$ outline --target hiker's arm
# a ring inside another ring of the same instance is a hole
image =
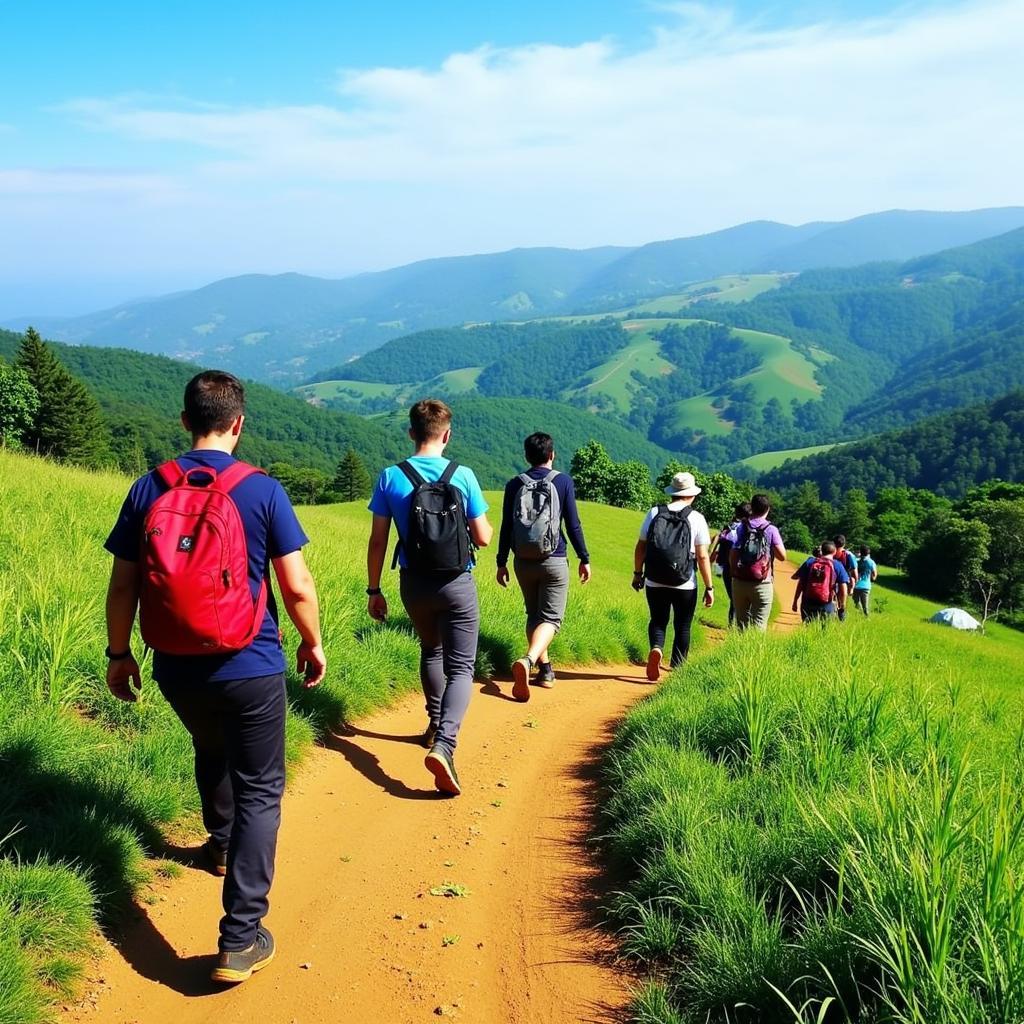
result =
[[[840,609],[845,609],[847,597],[847,592],[848,588],[846,583],[840,582],[837,587],[837,597],[838,599],[837,604]]]
[[[646,540],[641,538],[637,542],[634,551],[634,569],[632,585],[634,589],[638,590],[642,589],[644,582],[644,569],[647,544]]]
[[[483,548],[488,546],[493,536],[493,528],[487,518],[486,513],[468,521],[468,525],[471,538],[474,544],[479,548]]]
[[[379,589],[381,578],[386,557],[391,523],[391,517],[373,514],[367,552],[367,577],[369,590]],[[387,617],[388,609],[386,598],[381,594],[369,595],[368,604],[368,613],[375,621],[383,621]]]
[[[587,548],[576,500],[574,485],[571,478],[566,478],[565,499],[562,515],[568,539],[572,546],[579,560],[579,577],[583,583],[588,582],[591,576],[590,565],[590,555]]]
[[[108,650],[112,653],[121,654],[130,650],[132,630],[138,605],[139,593],[139,572],[137,563],[114,557],[106,600],[106,617]],[[139,666],[134,656],[108,661],[106,677],[109,690],[117,698],[127,701],[134,701],[138,698],[132,688],[141,690],[141,678]]]
[[[871,581],[874,582],[878,579],[878,572],[876,567],[871,570],[870,577]]]
[[[804,589],[805,580],[804,575],[800,572],[796,575],[797,583],[794,593],[792,605],[792,611],[797,612],[799,601]]]
[[[703,544],[696,544],[695,551],[697,565],[705,587],[704,598],[704,606],[710,608],[714,604],[713,584],[713,577],[708,546]]]
[[[496,576],[497,582],[503,587],[507,586],[510,577],[507,565],[512,543],[514,491],[513,482],[506,485],[503,497],[502,517],[499,534],[499,542],[496,560],[497,569]]]
[[[780,561],[780,562],[785,560],[787,556],[786,550],[780,539],[778,543],[772,545],[772,551],[774,559]]]
[[[318,598],[313,578],[300,549],[275,559],[272,563],[285,608],[289,617],[300,634],[301,641],[296,653],[297,669],[304,677],[304,685],[308,688],[315,686],[323,679],[326,669],[326,659],[322,646]]]

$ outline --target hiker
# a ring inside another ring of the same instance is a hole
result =
[[[773,599],[774,561],[783,561],[787,556],[779,529],[767,519],[771,511],[769,496],[757,493],[750,501],[751,515],[737,526],[735,539],[730,555],[730,564],[736,625],[741,630],[753,627],[763,631],[767,630]]]
[[[837,564],[842,565],[850,579],[851,583],[856,583],[858,576],[856,560],[853,555],[846,547],[846,537],[842,534],[838,534],[833,537],[833,542],[835,546],[835,554],[834,558]],[[837,617],[839,621],[846,621],[846,592],[843,592],[837,611]]]
[[[735,617],[735,611],[732,595],[732,580],[729,555],[736,538],[736,532],[741,522],[750,517],[751,513],[751,507],[749,502],[745,502],[736,506],[733,520],[718,533],[712,546],[709,556],[719,568],[725,591],[729,601],[728,624],[733,625]]]
[[[579,560],[578,576],[584,585],[591,579],[590,561],[576,504],[574,485],[571,477],[553,469],[555,454],[553,439],[546,433],[537,432],[526,438],[524,444],[525,457],[531,468],[507,482],[505,489],[497,559],[497,583],[505,588],[509,581],[508,558],[511,550],[514,554],[513,568],[523,596],[526,610],[527,653],[513,664],[513,697],[522,703],[530,699],[530,676],[535,665],[538,670],[536,686],[552,688],[556,680],[548,652],[549,645],[561,627],[568,598],[569,576],[565,530]]]
[[[692,625],[697,603],[696,567],[700,573],[704,586],[703,605],[711,608],[714,601],[713,579],[709,555],[710,533],[704,516],[692,508],[694,498],[702,492],[691,472],[681,472],[674,475],[664,492],[672,499],[667,503],[651,508],[643,521],[634,553],[634,571],[632,585],[635,590],[644,589],[649,608],[649,651],[646,674],[649,681],[656,682],[660,675],[665,640],[670,617],[674,615],[674,631],[670,667],[674,670],[686,660],[689,652]]]
[[[844,600],[847,589],[851,581],[843,563],[836,560],[836,544],[826,540],[821,546],[821,556],[808,558],[791,577],[798,581],[791,608],[795,613],[799,607],[802,621],[825,620],[837,614],[837,603]]]
[[[409,435],[415,446],[413,456],[382,471],[368,505],[373,516],[368,547],[368,614],[376,621],[385,621],[389,609],[380,585],[393,520],[399,537],[392,566],[400,565],[400,597],[420,642],[420,677],[426,701],[427,725],[420,741],[429,749],[424,762],[440,792],[456,797],[462,792],[453,759],[458,733],[470,701],[479,635],[479,604],[473,575],[474,549],[487,546],[494,532],[486,516],[488,507],[473,471],[443,456],[452,434],[452,411],[443,401],[425,398],[411,407]]]
[[[204,850],[213,872],[224,877],[219,955],[211,977],[218,982],[242,982],[272,961],[276,944],[262,922],[268,910],[285,777],[286,667],[269,570],[272,565],[286,611],[301,636],[295,660],[308,688],[318,685],[326,671],[316,590],[301,550],[309,542],[280,483],[233,456],[245,423],[244,387],[233,375],[218,371],[205,371],[192,378],[185,389],[182,423],[192,436],[192,450],[138,479],[131,488],[105,546],[114,558],[106,605],[108,688],[120,700],[134,701],[141,686],[140,668],[131,650],[131,632],[138,608],[143,642],[153,650],[152,677],[192,738],[203,821],[209,834]]]
[[[871,557],[870,547],[861,544],[859,551],[859,559],[857,565],[857,575],[853,590],[853,601],[855,606],[860,608],[865,617],[869,616],[869,608],[872,585],[877,578],[877,565]]]

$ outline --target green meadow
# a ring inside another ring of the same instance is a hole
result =
[[[742,464],[758,472],[763,473],[778,467],[790,459],[797,459],[831,450],[836,444],[824,444],[799,448],[759,453],[740,460]]]
[[[699,1022],[899,1022],[903,1024],[959,1024],[1024,1020],[1024,812],[1018,798],[1024,778],[1022,704],[1024,636],[996,625],[984,636],[959,634],[924,622],[935,606],[900,593],[898,578],[882,576],[872,618],[784,635],[733,636],[674,675],[625,719],[607,761],[604,839],[619,887],[608,908],[628,955],[648,979],[637,991],[633,1019],[646,1024],[695,1024]]]
[[[606,361],[589,372],[589,382],[576,392],[595,397],[601,395],[612,399],[619,411],[627,415],[631,410],[637,386],[632,377],[634,370],[651,377],[670,374],[675,367],[661,355],[660,344],[652,335],[671,322],[685,325],[694,321],[681,320],[673,321],[660,319],[627,321],[622,325],[632,335],[629,344]]]
[[[668,294],[651,299],[630,308],[629,312],[642,313],[676,313],[697,301],[744,302],[780,286],[790,275],[771,274],[731,275],[694,283],[678,293]]]
[[[143,665],[144,687],[138,704],[124,705],[106,694],[103,605],[110,560],[101,547],[131,481],[121,476],[77,470],[0,450],[0,650],[0,843],[0,1023],[31,1024],[47,1019],[49,1006],[73,993],[85,956],[95,944],[96,926],[111,927],[134,901],[147,899],[147,881],[155,872],[174,873],[173,847],[193,845],[201,836],[192,771],[190,742]],[[307,556],[319,582],[329,679],[317,690],[304,691],[293,678],[288,733],[288,762],[294,767],[321,730],[418,690],[418,647],[397,597],[397,577],[387,574],[383,585],[392,601],[388,625],[373,625],[365,615],[365,546],[369,515],[360,504],[300,509],[300,517],[312,540]],[[582,513],[591,538],[596,578],[585,588],[575,585],[566,628],[553,647],[553,656],[564,664],[638,659],[646,653],[645,604],[630,588],[631,552],[640,514],[585,504]],[[478,572],[483,618],[479,662],[480,674],[506,670],[521,648],[522,617],[517,589],[502,590],[495,584],[493,551],[485,551]],[[491,494],[492,518],[499,519],[499,495]],[[287,629],[286,648],[293,651],[296,639]]]

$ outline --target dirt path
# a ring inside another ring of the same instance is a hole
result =
[[[465,793],[457,800],[438,799],[422,764],[423,750],[410,740],[424,726],[420,700],[410,700],[361,723],[358,729],[314,753],[287,794],[269,924],[278,942],[278,959],[265,973],[234,989],[214,991],[207,980],[219,914],[219,880],[190,864],[181,878],[163,885],[93,972],[86,998],[62,1019],[107,1024],[319,1024],[329,1022],[424,1022],[442,1016],[484,1024],[558,1024],[616,1019],[628,1001],[626,974],[612,968],[610,941],[592,924],[600,893],[599,869],[586,841],[593,825],[597,757],[629,705],[651,691],[640,668],[565,672],[554,691],[536,691],[527,706],[506,700],[509,685],[484,684],[470,707],[458,760]],[[465,898],[442,898],[428,891],[448,881],[468,888]]]
[[[219,915],[219,883],[182,850],[183,877],[161,885],[92,972],[84,999],[63,1014],[63,1021],[93,1024],[323,1024],[344,1020],[362,1024],[422,1022],[442,1017],[483,1024],[566,1024],[620,1019],[628,1001],[628,975],[613,965],[613,942],[594,925],[601,889],[600,868],[587,842],[595,821],[597,760],[625,711],[651,690],[640,667],[564,671],[554,691],[536,691],[527,706],[510,701],[508,684],[484,683],[471,704],[458,757],[465,793],[457,801],[437,798],[415,740],[424,723],[421,701],[413,698],[374,716],[312,754],[286,796],[271,914],[266,921],[278,941],[278,960],[265,973],[234,989],[216,988],[207,981]],[[773,628],[786,631],[800,623],[790,609],[794,587],[788,562],[775,577],[781,609]],[[448,898],[429,893],[446,882],[466,887],[469,896]]]
[[[775,584],[776,596],[780,605],[779,613],[773,623],[773,629],[780,632],[789,632],[802,625],[799,613],[792,611],[792,604],[796,589],[796,581],[790,578],[797,567],[790,562],[786,561],[778,564],[775,577]]]

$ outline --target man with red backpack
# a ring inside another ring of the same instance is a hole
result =
[[[730,552],[730,571],[732,579],[732,596],[737,627],[741,630],[752,627],[766,632],[774,596],[774,562],[786,559],[786,552],[779,529],[769,521],[770,501],[766,494],[755,494],[751,500],[751,516],[737,527],[733,546]]]
[[[821,556],[807,558],[792,577],[798,581],[792,607],[794,613],[799,608],[802,620],[806,622],[814,620],[826,620],[837,613],[837,601],[844,600],[851,580],[843,564],[835,559],[836,547],[833,541],[826,541],[821,546]]]
[[[301,636],[296,658],[307,687],[318,685],[326,672],[316,590],[301,551],[307,540],[281,485],[260,470],[233,458],[245,422],[243,385],[230,374],[210,370],[196,375],[186,386],[181,422],[192,435],[192,450],[135,481],[104,547],[115,557],[106,603],[108,687],[119,700],[134,701],[142,684],[139,665],[131,650],[132,627],[138,609],[143,642],[153,650],[153,678],[193,739],[196,778],[208,839],[204,849],[214,873],[225,876],[218,959],[211,975],[216,982],[242,982],[271,962],[275,952],[274,939],[262,923],[268,909],[285,777],[286,668],[269,570],[272,565],[287,613]]]

